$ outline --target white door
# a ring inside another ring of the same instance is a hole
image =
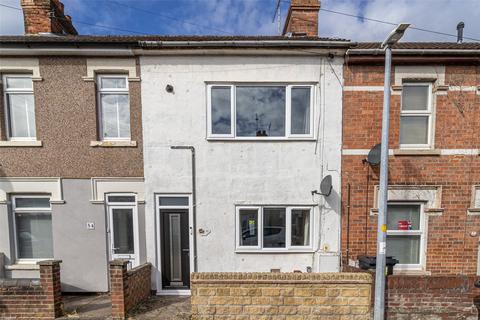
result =
[[[139,263],[138,258],[138,234],[137,211],[135,205],[108,205],[109,222],[109,226],[111,258],[112,260],[117,259],[126,259],[130,260],[130,267],[138,266]]]

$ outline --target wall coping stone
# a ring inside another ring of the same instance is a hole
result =
[[[111,266],[117,266],[122,267],[127,266],[130,260],[128,259],[116,259],[109,262],[110,267]]]
[[[63,262],[62,261],[62,260],[45,260],[37,262],[37,265],[42,266],[48,266],[58,265]]]
[[[365,273],[250,273],[228,272],[215,272],[211,273],[191,273],[191,283],[275,283],[283,283],[287,284],[306,283],[323,283],[327,284],[350,283],[360,283],[371,284],[373,279],[371,274]]]
[[[0,287],[40,287],[41,285],[40,280],[38,279],[25,279],[20,278],[16,279],[0,279]]]
[[[148,267],[152,267],[152,264],[149,262],[142,264],[131,269],[127,271],[127,274],[133,274],[140,270],[141,270]]]

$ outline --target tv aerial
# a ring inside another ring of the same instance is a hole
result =
[[[332,176],[330,175],[326,175],[322,180],[320,186],[320,192],[317,191],[319,190],[315,190],[311,191],[312,196],[316,194],[318,195],[322,195],[327,197],[331,194],[332,188]]]

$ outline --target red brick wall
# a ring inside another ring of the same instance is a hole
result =
[[[478,277],[457,275],[451,276],[424,276],[392,275],[387,277],[386,283],[385,300],[386,319],[393,320],[428,319],[456,320],[460,319],[477,320],[480,306],[480,289],[476,288],[474,284]],[[344,266],[342,272],[361,272],[373,274],[371,305],[373,310],[375,291],[375,270],[364,270],[357,268],[348,266]]]
[[[478,311],[473,302],[472,291],[473,278],[464,276],[441,276],[437,277],[413,276],[388,276],[386,300],[387,319],[395,320],[400,319],[423,319],[427,317],[431,319],[454,320],[461,319],[478,320]]]
[[[19,319],[55,319],[63,314],[63,306],[60,281],[60,265],[61,261],[44,261],[39,263],[40,267],[40,279],[36,280],[4,279],[0,279],[0,319],[8,318]]]
[[[110,262],[110,279],[112,307],[112,319],[125,319],[127,312],[133,308],[138,304],[150,296],[151,288],[151,264],[147,263],[127,271],[128,260],[121,259]]]
[[[434,275],[447,274],[476,274],[477,264],[478,236],[470,236],[471,232],[480,231],[480,216],[467,216],[467,209],[471,207],[473,185],[480,184],[480,156],[457,155],[453,156],[390,156],[389,165],[389,185],[433,185],[442,187],[441,206],[444,210],[439,216],[428,216],[426,269]],[[359,254],[376,255],[377,216],[370,216],[370,209],[374,207],[374,187],[379,184],[379,170],[361,162],[366,156],[352,155],[342,155],[342,200],[343,208],[342,231],[342,253],[345,261],[347,242],[347,232],[350,236],[349,245],[350,259],[356,259]],[[448,91],[447,95],[436,95],[435,149],[480,149],[480,96],[474,91]],[[343,149],[369,149],[380,141],[383,91],[345,91],[343,110]],[[376,65],[347,65],[344,70],[346,86],[383,86],[383,67]],[[446,85],[457,86],[474,86],[480,83],[480,70],[478,66],[468,65],[446,65]],[[399,133],[400,95],[393,95],[391,101],[390,149],[398,148]],[[347,231],[347,187],[348,183],[351,188],[350,219],[350,227]]]

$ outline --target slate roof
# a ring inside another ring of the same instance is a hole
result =
[[[347,42],[350,40],[337,38],[315,37],[310,37],[296,36],[292,37],[284,36],[174,36],[152,35],[127,35],[123,36],[117,35],[95,36],[89,35],[68,36],[45,35],[29,35],[25,36],[0,36],[0,43],[15,43],[19,44],[40,43],[57,43],[102,44],[108,43],[115,44],[136,44],[140,41],[227,41],[283,41],[287,40],[292,41],[322,41]]]
[[[399,42],[393,46],[393,49],[399,49],[428,50],[432,49],[449,50],[480,50],[480,42],[466,42],[462,43],[450,42]],[[362,49],[380,49],[382,43],[364,42],[360,42],[352,46],[351,50]]]

